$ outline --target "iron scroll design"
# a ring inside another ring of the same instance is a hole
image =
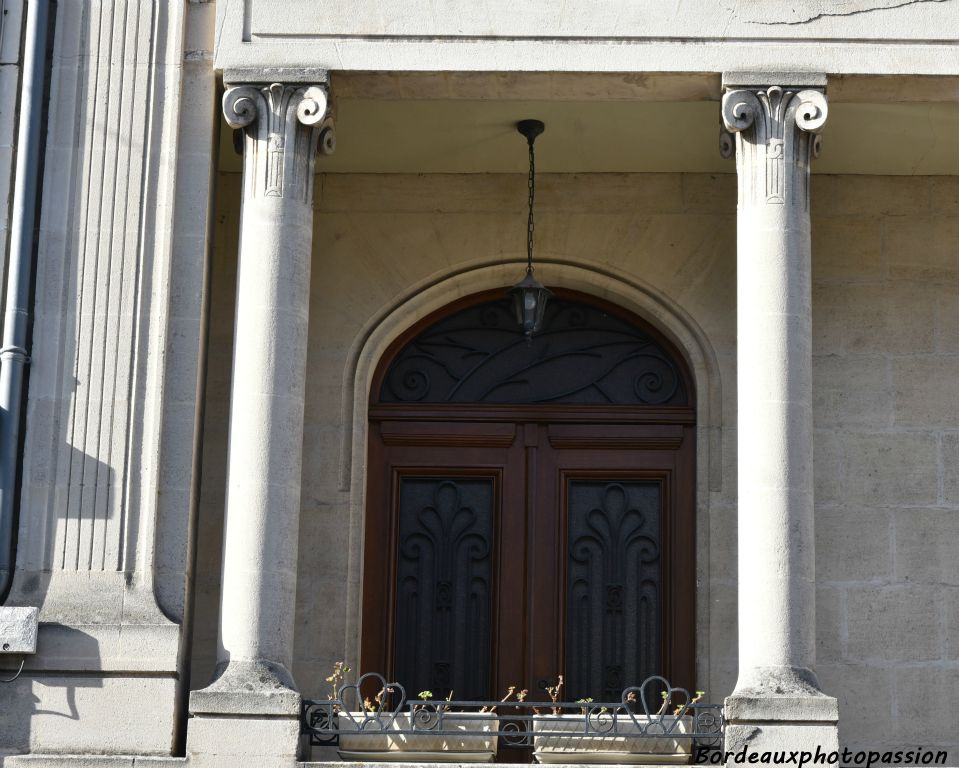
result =
[[[408,744],[418,734],[425,736],[496,739],[500,748],[547,748],[576,749],[576,745],[593,740],[601,744],[619,740],[652,739],[667,752],[681,743],[694,745],[695,749],[721,750],[725,724],[721,705],[694,702],[686,688],[674,687],[662,676],[653,676],[622,691],[619,701],[595,702],[591,700],[569,701],[472,701],[439,699],[409,700],[403,686],[376,673],[366,673],[354,683],[340,687],[336,697],[325,700],[303,700],[300,729],[313,746],[338,746],[341,734],[361,735]],[[367,691],[376,691],[380,706],[372,712],[359,705]],[[659,751],[647,742],[641,751]]]
[[[465,698],[483,695],[488,688],[491,633],[491,560],[493,529],[494,487],[491,477],[423,477],[408,475],[399,479],[399,541],[396,570],[396,606],[405,620],[395,628],[395,676],[411,690],[457,690]]]
[[[568,537],[569,543],[566,652],[567,690],[571,697],[585,696],[594,690],[606,698],[616,697],[628,680],[645,679],[655,671],[660,658],[661,634],[661,487],[657,481],[634,481],[570,480],[568,484]]]
[[[601,309],[572,299],[556,298],[548,304],[542,329],[529,340],[516,323],[508,299],[496,300],[472,306],[443,318],[422,331],[399,352],[387,370],[379,394],[380,403],[563,404],[688,406],[689,395],[679,368],[664,347],[636,325]]]

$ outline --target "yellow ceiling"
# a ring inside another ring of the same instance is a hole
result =
[[[336,118],[337,148],[334,156],[317,158],[317,171],[336,173],[480,173],[525,172],[527,159],[525,141],[513,128],[516,120],[532,117],[546,122],[546,132],[537,141],[537,169],[546,172],[735,172],[734,163],[719,157],[719,101],[637,101],[474,99],[340,98]],[[881,174],[959,174],[959,102],[860,103],[848,102],[831,103],[829,120],[823,135],[823,154],[813,167],[816,173]],[[224,123],[220,170],[239,172],[242,164],[233,149],[230,130]]]

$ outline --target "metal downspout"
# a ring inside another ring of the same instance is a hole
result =
[[[39,178],[45,72],[49,11],[49,0],[29,0],[25,25],[24,66],[21,89],[14,192],[11,213],[11,236],[2,345],[0,349],[0,603],[4,600],[9,589],[14,567],[14,529],[20,444],[20,431],[25,372],[29,359],[28,344],[38,197],[42,182]]]

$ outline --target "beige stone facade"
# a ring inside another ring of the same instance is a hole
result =
[[[341,3],[319,15],[305,1],[161,2],[58,2],[50,38],[38,239],[33,251],[32,346],[16,489],[13,583],[0,589],[0,607],[39,608],[37,652],[1,654],[0,697],[0,766],[105,765],[287,766],[337,757],[300,736],[300,699],[325,699],[334,661],[359,662],[363,640],[372,381],[391,344],[421,320],[465,297],[515,284],[526,262],[526,149],[513,126],[519,118],[542,117],[548,130],[537,146],[535,275],[546,284],[617,305],[647,323],[681,351],[695,393],[695,686],[727,710],[727,745],[757,749],[944,750],[959,765],[959,83],[956,3],[796,2],[790,19],[772,2],[638,6],[574,3],[558,17],[540,3],[513,17],[493,3],[466,4],[448,18],[421,7]],[[23,3],[12,3],[0,53],[0,90],[15,104],[24,59],[10,53],[12,29],[33,34]],[[0,120],[0,204],[16,171],[13,115],[4,110]],[[785,93],[799,113],[741,106]]]
[[[956,750],[948,730],[955,670],[954,528],[959,498],[950,490],[956,469],[955,392],[946,373],[959,349],[951,330],[959,283],[959,262],[948,222],[959,217],[958,181],[947,177],[815,176],[812,191],[817,604],[817,670],[824,688],[839,698],[841,743],[860,749],[922,743]],[[354,427],[364,420],[348,384],[369,371],[374,353],[439,302],[510,281],[522,244],[516,237],[525,224],[523,177],[515,175],[330,175],[318,176],[315,257],[327,267],[313,278],[306,425],[301,541],[297,609],[295,677],[302,690],[319,696],[334,659],[357,657],[356,595],[362,534],[362,466],[354,466]],[[547,174],[540,179],[539,250],[544,281],[608,297],[657,323],[661,305],[680,308],[712,359],[707,375],[717,396],[717,437],[703,439],[710,468],[699,475],[698,600],[698,670],[702,684],[717,701],[732,692],[737,673],[736,568],[735,315],[735,178],[730,174]],[[215,653],[225,454],[240,179],[234,172],[218,175],[210,352],[204,455],[194,672],[201,681],[212,671]],[[932,713],[921,729],[906,713],[920,710],[927,697],[943,702],[943,717]],[[381,336],[372,350],[366,338]]]

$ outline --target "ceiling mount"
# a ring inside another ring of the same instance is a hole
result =
[[[543,133],[545,129],[545,125],[542,121],[534,119],[525,119],[516,123],[516,127],[519,133],[525,136],[528,142],[532,144],[539,135]]]

